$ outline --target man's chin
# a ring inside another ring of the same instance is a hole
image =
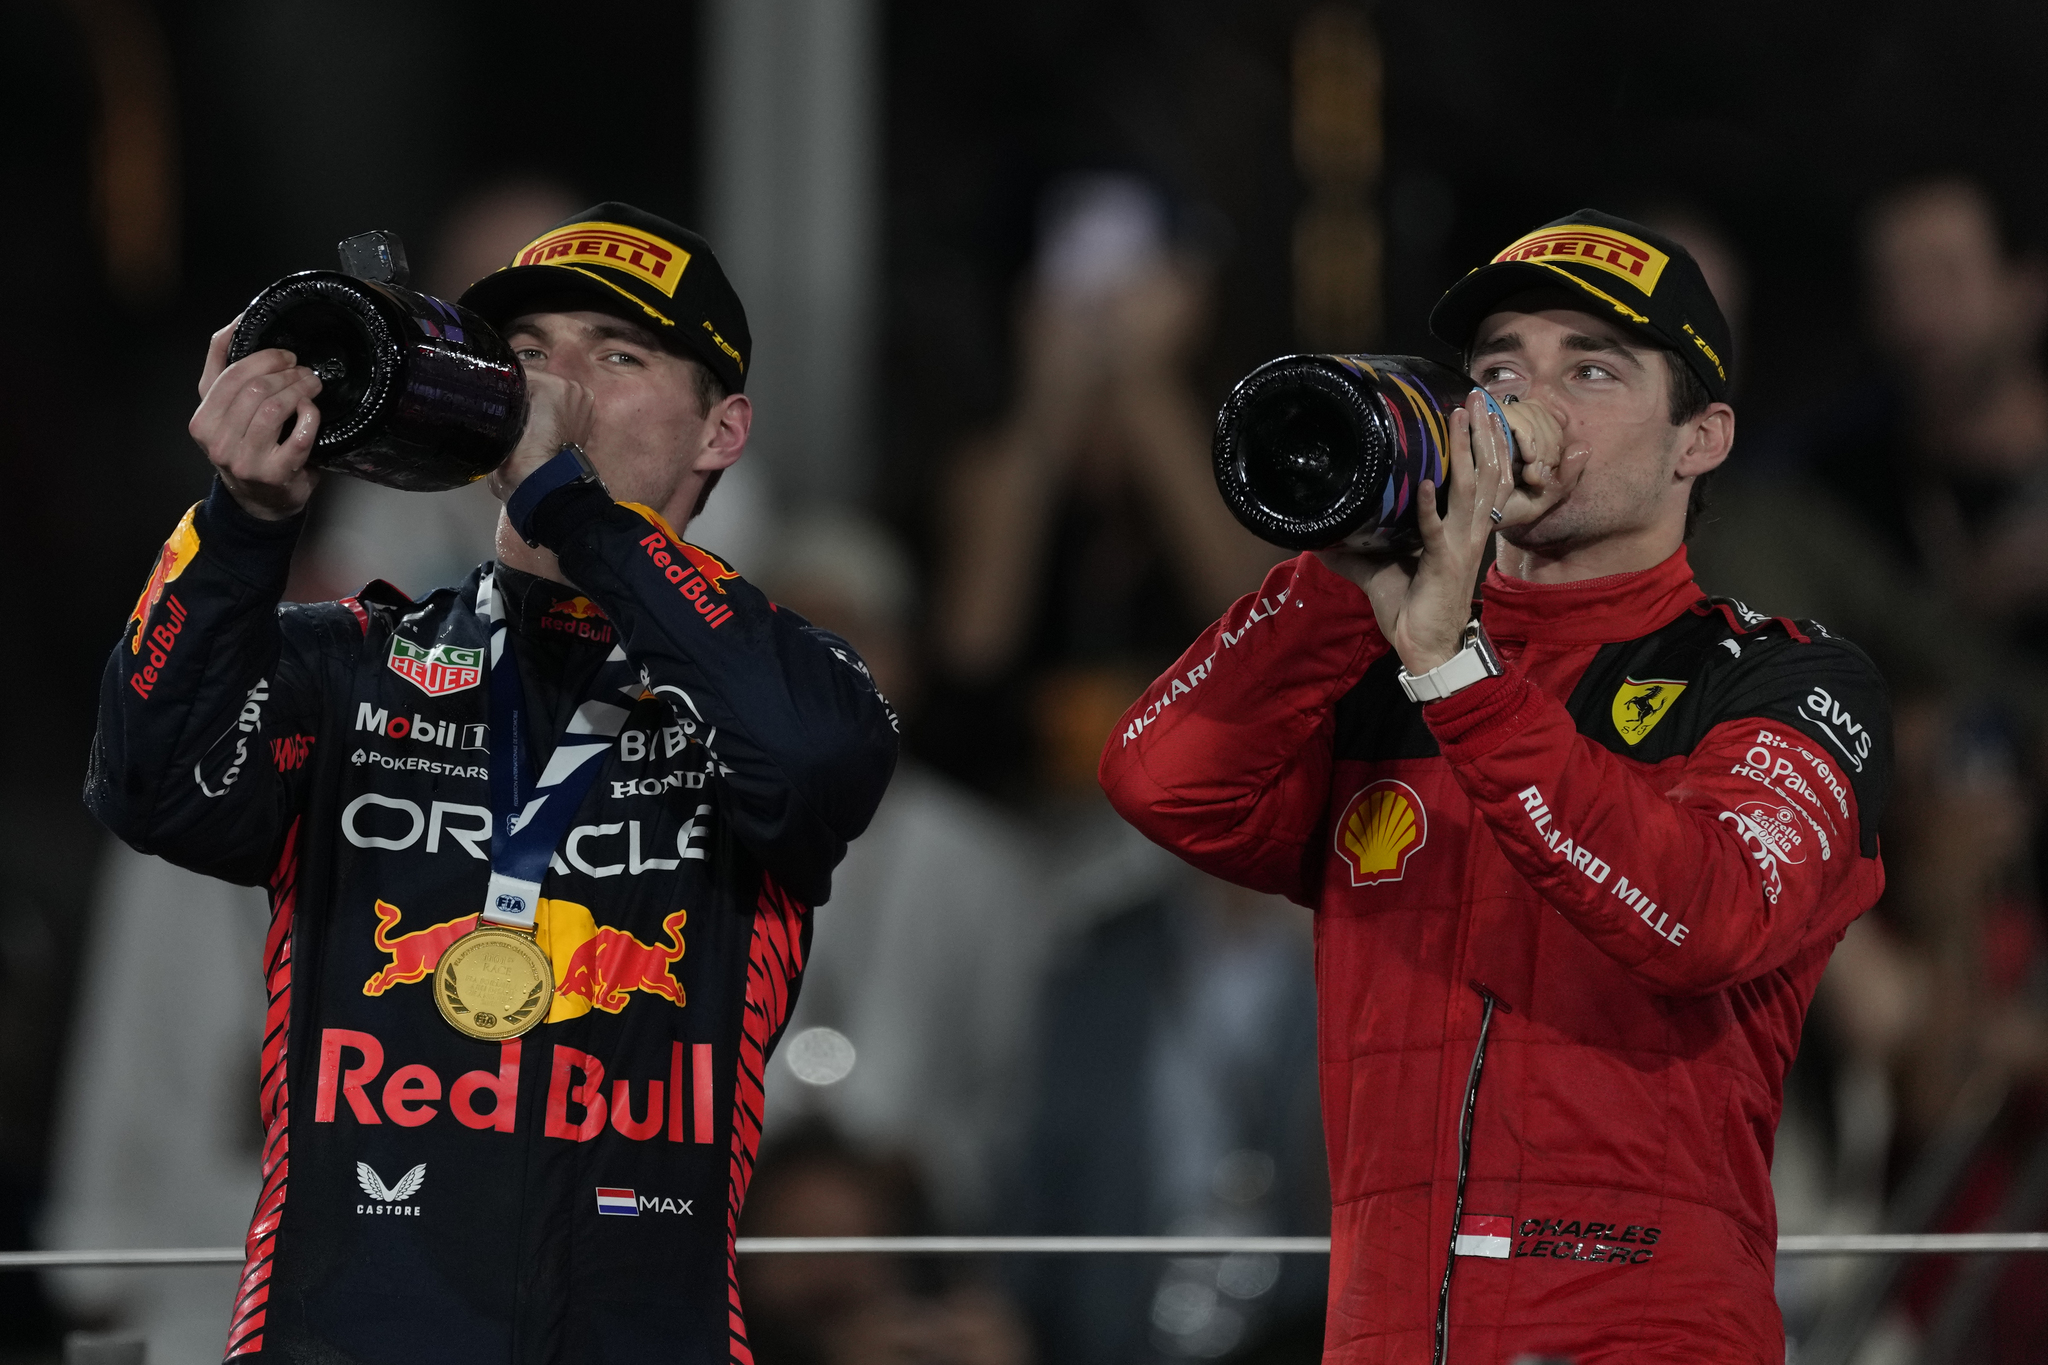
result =
[[[1503,528],[1499,534],[1504,541],[1517,549],[1533,551],[1537,550],[1552,551],[1570,544],[1579,538],[1569,515],[1559,515],[1565,511],[1565,504],[1559,503],[1532,522]]]

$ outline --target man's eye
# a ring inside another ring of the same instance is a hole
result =
[[[1578,367],[1578,373],[1581,378],[1598,379],[1614,378],[1613,372],[1601,365],[1588,362]]]
[[[604,358],[609,362],[614,364],[637,365],[641,363],[638,357],[626,352],[615,351],[607,354]]]
[[[546,358],[540,349],[533,347],[515,347],[513,353],[516,359],[522,363],[531,360],[538,360]]]
[[[1507,381],[1516,377],[1510,368],[1503,366],[1489,366],[1483,368],[1479,376],[1481,384],[1490,384]]]

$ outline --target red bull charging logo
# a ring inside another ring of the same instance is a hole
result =
[[[196,504],[185,515],[161,549],[159,556],[129,618],[133,630],[130,642],[131,654],[140,654],[149,619],[155,608],[163,598],[169,584],[177,579],[196,556],[200,544],[194,523]]]
[[[723,582],[738,577],[737,572],[714,555],[685,541],[676,541],[676,548],[704,578],[713,591],[724,594]]]
[[[605,613],[596,604],[586,597],[578,595],[557,603],[548,609],[546,614],[551,616],[558,615],[577,620],[606,620]]]
[[[545,1022],[551,1023],[579,1017],[594,1008],[613,1014],[621,1013],[635,991],[647,991],[681,1007],[687,1003],[684,989],[671,972],[686,950],[682,932],[688,912],[680,908],[662,921],[666,944],[645,944],[628,931],[597,924],[588,908],[577,903],[543,898],[538,904],[535,938],[553,966],[556,993]],[[366,981],[362,993],[375,997],[398,985],[420,982],[433,972],[444,952],[478,923],[475,913],[397,934],[403,911],[380,899],[374,906],[378,923],[372,941],[391,961]]]

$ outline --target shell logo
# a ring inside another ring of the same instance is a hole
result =
[[[1425,807],[1414,790],[1398,780],[1386,779],[1369,784],[1351,799],[1336,827],[1336,851],[1348,863],[1353,887],[1398,880],[1404,876],[1407,860],[1426,843],[1427,819]]]

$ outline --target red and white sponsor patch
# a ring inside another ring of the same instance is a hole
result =
[[[1467,1215],[1459,1219],[1454,1248],[1455,1255],[1507,1259],[1511,1256],[1512,1219],[1508,1216]]]

